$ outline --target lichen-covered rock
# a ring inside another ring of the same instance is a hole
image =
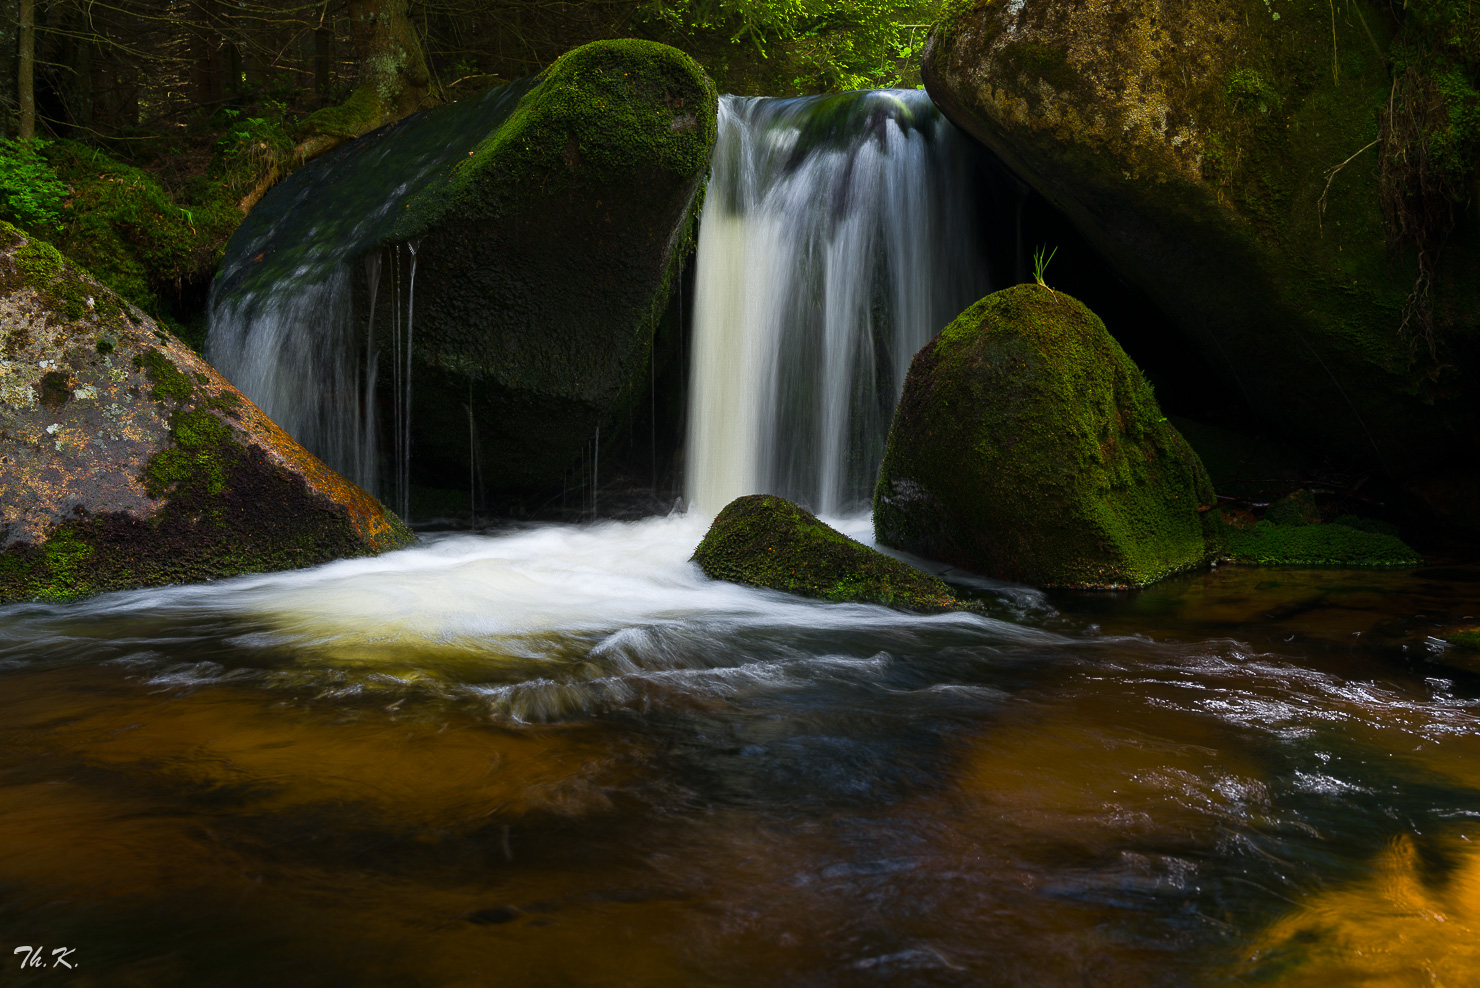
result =
[[[927,90],[948,116],[992,149],[1066,215],[1121,273],[1146,290],[1232,385],[1291,438],[1394,476],[1422,473],[1474,456],[1480,434],[1473,372],[1480,336],[1480,229],[1473,206],[1451,204],[1459,223],[1438,258],[1432,283],[1433,332],[1409,302],[1418,261],[1412,245],[1389,251],[1379,195],[1379,124],[1397,92],[1387,59],[1395,9],[1364,0],[1337,7],[1264,0],[1225,0],[1172,4],[1154,0],[979,0],[935,31],[923,59]]]
[[[0,223],[0,511],[0,601],[62,598],[121,588],[164,584],[310,565],[402,546],[412,534],[370,496],[337,475],[288,437],[199,357],[126,302],[63,259],[54,247]]]
[[[878,541],[988,575],[1051,587],[1102,588],[1141,586],[1206,561],[1202,512],[1214,502],[1211,487],[1198,457],[1162,415],[1147,381],[1093,313],[1072,297],[1034,284],[1000,291],[974,304],[914,356],[894,418],[872,506]]]
[[[594,43],[572,50],[535,78],[415,116],[353,142],[296,171],[269,192],[232,241],[216,289],[217,312],[243,311],[305,279],[325,280],[340,265],[365,289],[359,257],[380,254],[398,259],[379,268],[376,337],[383,399],[392,408],[398,381],[392,325],[412,327],[411,439],[419,482],[467,489],[471,417],[489,495],[558,491],[599,428],[610,439],[647,387],[656,327],[667,306],[683,260],[692,250],[700,193],[716,131],[717,94],[700,66],[675,48],[626,39]]]
[[[773,495],[749,495],[734,500],[720,512],[692,557],[710,578],[775,589],[794,594],[833,601],[874,603],[912,611],[937,611],[961,606],[942,581],[842,535],[793,502]]]

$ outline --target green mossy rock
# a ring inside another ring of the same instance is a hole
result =
[[[927,90],[948,116],[988,146],[1066,215],[1122,274],[1145,290],[1255,408],[1293,440],[1399,478],[1474,459],[1479,435],[1474,368],[1480,346],[1480,200],[1458,207],[1459,224],[1443,250],[1433,287],[1436,349],[1400,327],[1417,268],[1414,250],[1388,250],[1378,193],[1378,120],[1394,90],[1386,57],[1394,27],[1389,9],[1369,0],[1338,7],[1263,0],[1218,0],[1170,5],[1153,0],[978,0],[935,30],[923,59]]]
[[[796,504],[773,495],[750,495],[735,499],[720,512],[692,557],[709,578],[769,588],[803,596],[842,602],[875,603],[906,610],[932,612],[961,606],[942,581],[842,535]]]
[[[914,357],[894,418],[873,502],[875,529],[880,542],[980,573],[1049,587],[1108,588],[1142,586],[1206,561],[1203,512],[1214,501],[1211,487],[1198,457],[1162,415],[1147,381],[1094,314],[1073,298],[1034,284],[997,292],[974,304]]]
[[[1422,558],[1386,526],[1360,518],[1344,517],[1325,524],[1300,521],[1281,525],[1265,519],[1248,527],[1222,526],[1220,558],[1230,562],[1261,566],[1410,567],[1422,564]]]
[[[55,248],[0,223],[0,472],[0,602],[75,597],[108,590],[175,583],[318,564],[342,557],[365,555],[410,543],[411,532],[370,497],[307,453],[180,341],[64,258]]]

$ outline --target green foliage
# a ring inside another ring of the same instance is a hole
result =
[[[727,91],[785,95],[784,88],[799,93],[838,91],[860,88],[912,85],[918,80],[919,58],[928,27],[944,7],[942,1],[875,3],[864,0],[651,0],[639,12],[649,29],[662,32],[664,40],[693,54]]]
[[[1041,245],[1033,252],[1033,274],[1036,285],[1047,287],[1045,280],[1046,272],[1048,265],[1056,254],[1056,246],[1050,252],[1045,245]]]
[[[214,119],[226,128],[214,145],[208,176],[223,183],[233,195],[240,196],[251,190],[265,178],[276,179],[289,172],[295,144],[287,131],[284,116],[285,111],[282,103],[269,103],[264,115],[247,117],[240,110],[228,109],[219,112]]]
[[[41,153],[48,143],[41,140],[22,141],[0,138],[0,217],[8,218],[28,231],[44,231],[54,226],[60,217],[63,201],[71,190]]]
[[[63,253],[129,302],[167,322],[176,313],[169,299],[178,298],[183,285],[209,278],[228,238],[242,219],[224,182],[198,182],[192,197],[178,202],[155,177],[138,168],[123,163],[94,148],[71,141],[57,141],[42,148],[44,157],[60,178],[73,189],[50,236]]]

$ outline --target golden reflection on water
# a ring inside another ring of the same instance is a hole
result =
[[[1317,894],[1261,934],[1249,952],[1247,973],[1264,980],[1290,986],[1370,985],[1473,985],[1480,977],[1480,850],[1468,836],[1455,835],[1447,840],[1446,852],[1457,860],[1443,875],[1426,874],[1413,837],[1399,834],[1372,864],[1372,874],[1367,879]]]

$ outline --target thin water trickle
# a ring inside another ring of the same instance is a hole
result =
[[[988,287],[980,203],[969,144],[920,91],[872,91],[802,99],[722,98],[716,147],[698,242],[687,491],[690,501],[713,513],[737,495],[758,492],[781,493],[819,511],[837,513],[867,501],[904,374],[915,352]]]

